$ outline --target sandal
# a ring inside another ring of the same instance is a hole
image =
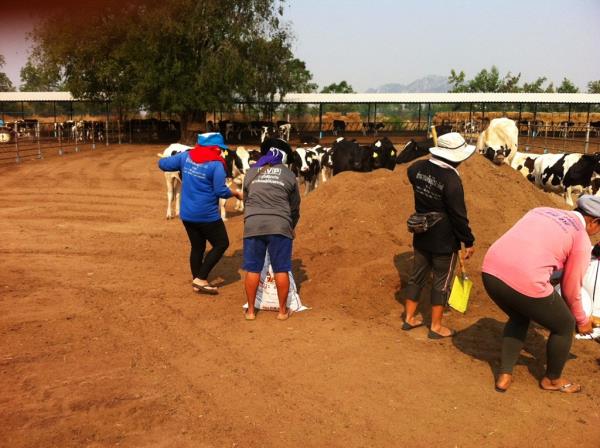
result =
[[[195,292],[199,294],[218,295],[218,289],[209,285],[201,285],[193,284],[193,288]]]
[[[443,335],[434,331],[430,329],[428,334],[428,338],[438,340],[438,339],[451,338],[456,335],[457,332],[455,330],[451,330],[450,334],[446,335]]]
[[[540,383],[540,387],[544,390],[549,391],[556,391],[564,393],[578,393],[582,391],[581,385],[573,383],[568,383],[556,388],[549,388],[543,387]]]
[[[413,325],[409,324],[408,322],[404,321],[401,327],[401,329],[405,331],[409,331],[415,328],[417,328],[423,326],[424,324],[423,322]]]

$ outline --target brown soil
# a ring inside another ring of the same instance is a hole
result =
[[[271,312],[260,313],[255,322],[246,322],[242,314],[241,250],[242,216],[234,216],[227,224],[232,244],[213,274],[225,279],[218,298],[192,294],[187,262],[188,244],[181,222],[164,220],[166,205],[163,176],[156,167],[156,154],[162,147],[123,145],[0,168],[2,190],[0,240],[0,447],[124,446],[255,447],[287,446],[344,447],[381,446],[597,447],[600,437],[599,345],[590,341],[575,341],[565,374],[584,385],[584,392],[576,396],[541,391],[537,386],[544,369],[546,332],[533,327],[515,372],[515,383],[505,395],[493,391],[493,372],[497,364],[504,316],[487,297],[480,282],[479,267],[486,248],[527,210],[538,205],[564,206],[559,198],[538,191],[506,166],[496,167],[477,155],[461,167],[478,252],[468,267],[474,283],[470,311],[464,316],[452,312],[445,321],[460,331],[453,341],[428,341],[425,328],[401,332],[402,295],[399,291],[411,263],[411,239],[404,224],[414,205],[404,168],[367,174],[343,173],[304,199],[294,255],[294,269],[304,303],[314,308],[279,323]]]

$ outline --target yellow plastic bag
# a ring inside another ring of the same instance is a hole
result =
[[[469,278],[465,270],[462,250],[459,254],[459,258],[460,272],[455,277],[448,303],[450,307],[462,313],[466,312],[468,306],[469,298],[473,283]]]

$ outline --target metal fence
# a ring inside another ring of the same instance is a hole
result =
[[[105,121],[90,121],[65,124],[50,122],[45,123],[29,120],[25,123],[13,123],[12,128],[6,127],[0,128],[0,164],[17,163],[29,159],[40,159],[88,150],[94,150],[111,144],[132,143],[148,143],[152,144],[169,143],[180,140],[181,135],[179,123],[169,120],[147,119],[149,120]],[[519,150],[539,153],[550,152],[568,152],[591,153],[600,152],[600,129],[593,127],[588,123],[543,124],[539,122],[519,122]],[[296,122],[292,121],[293,130],[290,136],[290,141],[300,141],[302,136],[329,137],[344,135],[351,137],[375,137],[388,136],[395,144],[402,144],[411,138],[424,138],[427,134],[431,123],[428,119],[413,120],[381,121],[382,126],[375,129],[366,129],[362,122],[346,122],[345,131],[334,133],[332,120],[320,122],[316,121]],[[478,135],[487,125],[487,121],[447,121],[434,123],[450,125],[454,131],[461,132],[470,143],[476,142]],[[240,141],[235,137],[231,138],[230,144],[241,143],[256,144],[260,143],[259,138],[246,132]],[[189,131],[185,137],[190,141],[194,141],[197,131]]]
[[[30,121],[26,123],[18,122],[9,123],[0,129],[0,164],[17,163],[30,159],[40,159],[88,150],[95,150],[112,144],[131,143],[158,143],[171,142],[179,140],[180,134],[178,123],[169,121],[151,120],[130,120],[122,122],[118,121],[98,121],[62,122],[64,123]]]

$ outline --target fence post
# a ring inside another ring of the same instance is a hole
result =
[[[38,159],[43,159],[43,156],[41,150],[41,141],[40,143],[41,137],[39,120],[36,124],[36,131],[38,147]]]
[[[62,135],[63,127],[61,126],[57,128],[58,133],[59,147],[59,153],[58,151],[59,156],[62,156],[64,152],[63,153],[62,142]]]
[[[95,123],[92,119],[92,150],[96,149],[95,148]]]
[[[105,146],[109,146],[109,122],[108,117],[106,121],[105,132]]]
[[[15,121],[15,136],[16,156],[16,163],[19,163],[20,161],[19,148],[19,132],[18,123],[19,122]]]
[[[75,147],[75,152],[79,152],[78,141],[78,132],[77,123],[75,123],[74,128]]]
[[[121,145],[121,124],[120,120],[121,119],[117,120],[117,124],[118,140],[118,144]]]
[[[586,125],[586,131],[585,142],[584,153],[586,154],[588,153],[589,143],[590,127],[590,123],[588,120],[588,123]]]

